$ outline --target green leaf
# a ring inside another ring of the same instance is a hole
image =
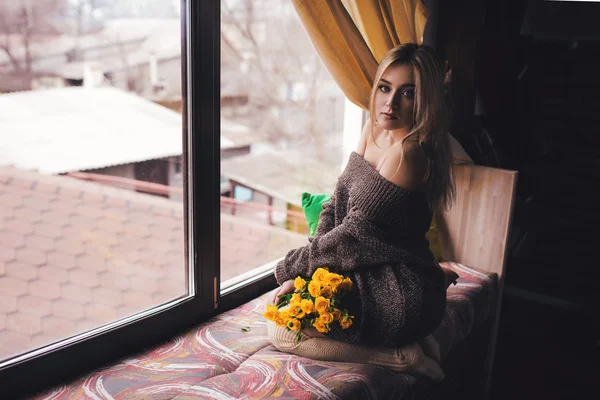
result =
[[[279,309],[289,304],[289,300],[286,300],[282,301],[282,302],[278,304],[278,309]]]
[[[246,327],[242,327],[241,330],[245,332],[248,332],[252,329],[248,326],[244,326]]]

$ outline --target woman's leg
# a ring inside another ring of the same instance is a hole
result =
[[[301,331],[300,336],[300,342],[296,341],[296,332],[283,327],[277,327],[274,322],[268,321],[268,330],[269,336],[274,346],[281,351],[316,360],[359,363],[363,363],[390,368],[395,371],[412,373],[427,376],[436,381],[444,379],[444,373],[437,361],[425,355],[419,343],[415,342],[396,349],[390,348],[355,345],[333,340],[328,338],[312,338]]]

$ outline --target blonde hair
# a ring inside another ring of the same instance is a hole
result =
[[[408,43],[393,48],[385,55],[378,67],[370,96],[369,110],[372,124],[371,135],[373,134],[376,119],[375,100],[380,80],[388,68],[393,65],[406,65],[412,68],[415,79],[415,101],[413,111],[413,128],[406,137],[402,139],[402,143],[411,137],[415,138],[423,148],[429,160],[425,180],[427,191],[429,207],[436,215],[444,212],[452,203],[455,197],[454,176],[449,135],[447,129],[448,115],[444,101],[444,66],[429,46]],[[407,151],[403,145],[403,152]]]

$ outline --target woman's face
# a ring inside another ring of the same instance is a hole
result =
[[[398,64],[392,64],[386,70],[377,84],[377,90],[375,96],[375,107],[376,119],[379,126],[386,130],[411,129],[413,125],[413,111],[415,96],[415,86],[412,66]]]

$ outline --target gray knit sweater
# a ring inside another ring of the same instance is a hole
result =
[[[331,338],[347,342],[398,347],[431,333],[437,328],[444,314],[446,297],[445,281],[443,271],[430,252],[425,235],[431,222],[432,215],[428,207],[425,193],[404,190],[383,177],[358,153],[352,152],[346,168],[339,178],[331,200],[323,206],[316,234],[306,246],[292,250],[275,267],[275,277],[280,284],[299,275],[309,277],[319,267],[328,266],[330,270],[350,277],[354,283],[353,292],[345,298],[346,307],[356,318],[352,327],[345,330],[335,326],[327,335]]]

